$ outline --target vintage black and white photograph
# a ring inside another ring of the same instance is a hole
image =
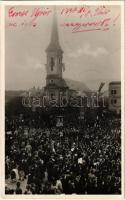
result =
[[[5,167],[5,185],[4,187],[6,195],[79,195],[122,195],[122,150],[121,146],[122,142],[121,119],[122,111],[122,94],[121,89],[122,83],[121,74],[121,33],[122,29],[121,14],[121,5],[99,4],[91,5],[81,4],[75,5],[13,5],[6,5],[5,8]]]

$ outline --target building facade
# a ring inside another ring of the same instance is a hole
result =
[[[109,110],[112,111],[113,111],[119,114],[121,113],[121,82],[110,82],[109,85]]]

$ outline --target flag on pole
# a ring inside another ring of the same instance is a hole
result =
[[[98,92],[102,91],[101,90],[105,84],[106,83],[102,82],[99,87]]]

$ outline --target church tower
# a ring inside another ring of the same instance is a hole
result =
[[[47,71],[47,84],[48,84],[50,80],[51,82],[51,78],[55,77],[56,78],[62,78],[62,65],[63,67],[62,62],[63,52],[60,46],[59,41],[58,30],[57,25],[56,10],[53,15],[53,23],[52,27],[51,38],[50,43],[47,49],[46,48],[47,58],[47,63],[46,67]]]
[[[46,50],[47,57],[46,72],[47,73],[46,78],[46,88],[45,86],[46,95],[50,98],[48,99],[53,99],[54,97],[58,99],[61,92],[66,95],[66,91],[68,88],[65,81],[62,76],[64,65],[62,62],[63,56],[63,50],[62,50],[59,42],[59,38],[58,31],[57,22],[56,11],[54,10],[53,16],[53,20],[51,36],[50,42]]]

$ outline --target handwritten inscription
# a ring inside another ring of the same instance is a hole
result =
[[[61,14],[62,15],[70,16],[68,15],[73,14],[77,14],[81,17],[92,17],[101,15],[105,15],[109,13],[110,13],[110,9],[109,9],[105,6],[98,6],[97,8],[93,9],[89,6],[82,6],[82,7],[66,8],[62,9]]]
[[[61,25],[67,27],[72,27],[72,33],[80,32],[91,31],[96,30],[100,30],[104,31],[109,30],[109,23],[111,19],[109,18],[105,18],[107,19],[92,22],[78,23],[80,22],[72,23],[65,23]],[[84,28],[91,28],[89,29],[82,29]]]
[[[27,10],[17,11],[16,12],[15,7],[11,7],[8,12],[8,16],[11,17],[20,17],[27,16],[27,15],[29,11]]]
[[[110,16],[111,10],[106,6],[75,6],[71,7],[69,6],[58,10],[58,14],[60,14],[60,16],[64,16],[63,19],[64,22],[59,25],[63,28],[69,28],[73,34],[74,33],[92,31],[105,31],[110,30],[111,26],[115,25],[120,15],[119,12],[114,18]],[[34,27],[38,26],[38,18],[41,17],[46,17],[53,14],[53,9],[45,7],[38,7],[31,9],[24,9],[12,6],[8,10],[8,21],[7,26],[15,28],[16,27]],[[71,22],[71,20],[74,15],[77,20],[77,22],[72,20]],[[17,20],[20,18],[22,20]]]
[[[34,8],[32,12],[30,14],[29,10],[25,10],[17,11],[15,7],[11,7],[8,12],[8,16],[11,17],[24,17],[25,15],[25,17],[29,15],[31,16],[29,17],[34,17],[47,16],[53,11],[48,8],[41,8],[43,9],[39,8]]]
[[[11,18],[11,22],[8,23],[8,26],[11,27],[17,27],[21,26],[24,27],[28,26],[35,27],[37,26],[37,19],[38,17],[42,17],[49,16],[52,12],[53,11],[48,8],[35,8],[31,11],[27,10],[28,9],[20,10],[16,9],[16,7],[10,7],[10,9],[8,11],[8,16],[10,20]],[[18,21],[14,20],[18,18],[22,18],[22,22],[21,23],[17,23],[17,22]],[[29,18],[29,20],[26,19]]]

